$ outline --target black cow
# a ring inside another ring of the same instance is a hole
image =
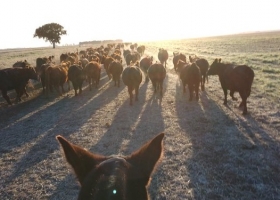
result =
[[[25,61],[18,61],[12,65],[14,66],[12,67],[21,67],[19,68],[31,67],[31,65],[26,61],[28,60],[23,60]]]
[[[190,93],[189,101],[192,101],[193,96],[193,92],[195,92],[197,102],[199,99],[199,94],[198,96],[199,90],[199,86],[201,78],[201,74],[200,69],[196,64],[197,63],[193,63],[190,65],[191,64],[186,64],[181,70],[180,75],[180,79],[182,80],[183,90],[184,94],[186,91],[185,86],[186,88],[186,84],[188,84],[189,93]]]
[[[78,94],[77,91],[79,88],[79,94],[83,93],[82,92],[82,87],[83,83],[86,78],[84,70],[82,66],[74,64],[75,65],[71,65],[68,70],[68,79],[71,81],[75,91],[75,96],[79,95]]]
[[[20,68],[31,67],[31,65],[26,61],[28,60],[23,60],[25,61],[17,61],[17,62],[13,64],[13,68],[19,67]],[[28,96],[29,98],[29,94],[27,93],[26,86],[23,91],[27,98]]]
[[[177,73],[178,68],[177,64],[178,66],[178,61],[181,60],[185,62],[186,62],[186,55],[185,55],[181,53],[179,53],[173,52],[173,57],[174,55],[173,59],[174,69]]]
[[[166,67],[166,62],[168,58],[169,55],[168,54],[167,50],[166,50],[162,48],[160,48],[158,54],[158,58],[161,64],[164,64],[165,69]]]
[[[246,65],[235,65],[228,63],[221,63],[221,59],[215,59],[213,63],[212,63],[208,72],[208,75],[218,75],[224,94],[224,103],[226,106],[227,102],[227,90],[230,90],[230,95],[234,101],[238,99],[234,97],[234,92],[239,92],[240,95],[242,99],[242,101],[239,106],[240,107],[244,106],[243,110],[243,114],[247,114],[247,99],[249,96],[251,92],[251,87],[253,82],[254,76],[254,72],[251,68]]]
[[[163,65],[159,63],[155,63],[150,66],[148,70],[148,75],[152,83],[154,88],[154,92],[156,93],[158,89],[160,91],[160,95],[162,95],[163,91],[163,82],[166,76],[166,70],[164,66]]]
[[[125,58],[127,66],[128,66],[132,63],[136,63],[136,61],[139,61],[141,57],[139,53],[137,52],[134,52],[127,54]]]
[[[200,69],[201,73],[201,90],[204,91],[205,89],[205,81],[207,78],[207,83],[208,81],[207,73],[209,66],[209,64],[207,60],[203,58],[193,57],[189,56],[189,59],[191,63],[195,62]]]
[[[133,95],[133,90],[135,90],[135,101],[138,101],[138,95],[140,83],[142,82],[142,73],[139,67],[137,66],[129,66],[124,69],[122,75],[122,79],[124,83],[128,88],[128,92],[130,96],[130,105],[132,105]]]
[[[121,63],[118,61],[114,61],[110,63],[108,71],[109,71],[109,72],[112,76],[113,81],[115,82],[115,86],[121,87],[120,86],[120,77],[123,71],[123,67]]]
[[[148,72],[149,67],[152,65],[153,60],[153,56],[147,56],[141,60],[140,63],[140,67],[144,73],[145,75],[145,81],[147,82],[149,81]]]
[[[26,67],[24,68],[11,68],[1,69],[0,72],[0,89],[2,93],[3,98],[7,101],[7,103],[11,105],[12,104],[8,95],[7,96],[7,91],[15,89],[17,95],[16,100],[16,102],[21,101],[21,97],[27,84],[29,79],[32,79],[37,80],[37,75],[35,69],[31,67]]]

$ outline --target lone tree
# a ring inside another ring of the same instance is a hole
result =
[[[33,37],[36,37],[45,39],[45,41],[49,41],[53,46],[54,49],[55,47],[55,43],[60,43],[61,37],[61,35],[63,35],[67,34],[66,30],[64,30],[64,27],[59,24],[55,23],[48,23],[50,24],[46,24],[40,27],[35,30],[35,33]]]

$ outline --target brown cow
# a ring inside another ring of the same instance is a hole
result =
[[[122,79],[124,83],[128,88],[128,92],[130,96],[130,105],[133,105],[132,101],[133,99],[133,90],[135,90],[135,101],[138,101],[138,96],[140,83],[142,82],[142,73],[139,67],[135,65],[133,66],[129,66],[124,69],[122,75]]]
[[[154,91],[155,93],[159,90],[161,97],[163,93],[163,82],[166,76],[166,70],[164,66],[163,65],[159,63],[155,63],[150,66],[148,70],[148,75],[153,85]]]
[[[121,87],[120,86],[120,77],[123,71],[123,67],[121,63],[117,61],[114,61],[110,63],[108,70],[109,72],[112,76],[113,81],[115,82],[115,86]]]
[[[166,63],[168,58],[168,54],[167,50],[166,50],[162,48],[160,48],[158,54],[158,58],[161,64],[164,64],[165,69],[166,67]]]
[[[201,73],[201,90],[204,91],[205,89],[205,79],[206,81],[206,78],[208,83],[207,73],[209,66],[209,64],[207,60],[203,58],[193,57],[189,56],[189,59],[191,63],[194,62],[197,64],[200,69]]]
[[[224,94],[224,103],[226,106],[227,102],[227,90],[230,90],[230,95],[234,101],[238,99],[234,97],[234,92],[239,92],[240,96],[241,96],[242,100],[239,106],[240,107],[244,106],[243,110],[243,114],[247,114],[247,99],[249,96],[251,92],[251,87],[253,82],[254,76],[254,72],[251,68],[246,65],[235,65],[228,63],[221,63],[221,59],[215,59],[213,63],[212,63],[208,72],[208,75],[218,75]]]
[[[94,83],[96,88],[97,88],[99,84],[101,72],[101,67],[99,63],[94,61],[92,61],[88,63],[85,68],[85,73],[87,77],[87,80],[89,84],[89,89],[91,92],[92,88],[92,86]]]
[[[35,69],[31,67],[27,67],[23,68],[11,68],[1,69],[0,72],[0,89],[2,93],[3,98],[7,101],[7,103],[11,105],[12,104],[8,95],[7,96],[7,91],[15,89],[17,94],[16,101],[21,101],[21,97],[27,84],[29,79],[32,79],[37,80],[37,75]]]
[[[67,161],[74,170],[75,173],[81,186],[78,199],[83,200],[95,199],[96,200],[149,200],[147,188],[150,182],[150,178],[158,163],[161,159],[163,154],[163,141],[164,133],[160,133],[141,147],[141,148],[130,155],[126,156],[105,156],[91,153],[79,146],[72,144],[63,137],[59,135],[56,138],[61,146]]]
[[[46,93],[47,98],[49,95],[49,93],[52,87],[56,88],[55,89],[59,94],[60,95],[65,92],[63,87],[64,83],[68,81],[68,71],[66,63],[65,65],[55,66],[48,66],[45,71],[45,75]],[[63,92],[60,92],[59,87],[61,87],[61,91]],[[68,84],[68,89],[70,89],[69,86]]]
[[[187,64],[182,68],[180,74],[180,79],[182,80],[183,90],[184,94],[186,91],[185,86],[186,88],[186,83],[188,86],[189,92],[190,98],[189,96],[189,101],[192,101],[193,96],[193,92],[195,92],[197,102],[199,99],[199,86],[201,78],[201,74],[200,69],[196,64],[197,63],[192,63],[191,65]]]

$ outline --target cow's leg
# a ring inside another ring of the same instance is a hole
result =
[[[20,90],[19,88],[15,88],[16,94],[16,102],[20,102],[21,101],[21,97]]]
[[[83,93],[82,92],[82,84],[84,83],[80,82],[78,86],[79,90],[79,94]]]
[[[59,86],[54,86],[55,89],[58,94],[61,95],[61,93],[59,89]]]
[[[67,81],[68,87],[68,91],[70,91],[70,83],[68,79]]]
[[[91,92],[92,88],[92,82],[91,78],[88,78],[89,89]]]
[[[132,86],[128,86],[128,91],[130,98],[130,105],[134,105],[132,104],[133,96],[133,92],[132,94],[133,87]]]
[[[186,82],[184,81],[182,81],[183,89],[183,93],[186,93]]]
[[[163,80],[159,83],[160,90],[160,94],[162,97],[163,93]]]
[[[201,90],[204,91],[205,89],[205,75],[202,75],[201,82]]]
[[[246,103],[247,99],[247,95],[245,91],[243,91],[239,92],[239,93],[241,97],[242,101],[239,106],[240,107],[244,106],[243,107],[243,115],[247,114],[247,101]]]
[[[224,97],[224,105],[227,105],[227,88],[223,87]]]
[[[195,89],[196,99],[198,102],[199,98],[199,83],[197,84],[195,84]]]
[[[8,95],[7,96],[7,91],[6,90],[2,90],[1,94],[2,92],[2,97],[6,100],[9,105],[13,105],[12,104]]]
[[[232,98],[232,100],[237,101],[235,100],[239,100],[238,99],[234,97],[234,91],[232,90],[230,90],[230,95]]]
[[[138,101],[139,87],[139,85],[135,87],[135,101]]]
[[[64,88],[64,84],[61,84],[61,86],[62,94],[60,95],[64,94],[65,92]]]
[[[24,95],[25,93],[26,97],[29,97],[29,95],[26,90],[26,87],[24,87]]]
[[[190,97],[189,96],[189,101],[192,101],[193,95],[193,86],[190,84],[188,84],[189,93]]]
[[[157,89],[156,91],[156,85],[157,87],[156,82],[157,81],[153,80],[152,83],[154,89],[154,93],[156,93]]]

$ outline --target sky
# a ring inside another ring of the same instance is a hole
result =
[[[52,45],[43,39],[33,38],[36,28],[49,23],[57,23],[63,26],[67,31],[67,35],[62,36],[60,45],[77,44],[83,41],[102,40],[121,39],[126,42],[135,42],[159,40],[194,38],[250,32],[259,31],[280,30],[280,23],[279,0],[171,0],[97,0],[81,0],[75,1],[71,0],[67,1],[63,0],[9,0],[1,2],[0,23],[1,27],[0,40],[0,49],[11,48],[44,47]]]

